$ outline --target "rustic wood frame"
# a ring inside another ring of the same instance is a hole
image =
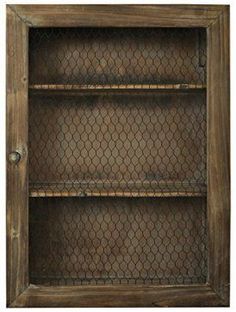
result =
[[[62,307],[91,306],[229,306],[229,256],[230,234],[230,130],[229,77],[229,6],[212,5],[90,5],[7,5],[7,159],[12,151],[19,151],[22,156],[19,164],[7,163],[7,305],[11,307],[46,307],[58,306]],[[156,27],[203,27],[207,29],[207,44],[208,56],[207,79],[208,137],[208,214],[209,236],[209,274],[207,283],[203,285],[181,286],[87,286],[65,287],[40,287],[33,285],[29,285],[28,270],[28,158],[27,154],[28,108],[28,33],[29,27],[78,27],[80,26],[103,27],[107,26]]]

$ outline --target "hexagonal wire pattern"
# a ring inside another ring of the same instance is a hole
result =
[[[101,198],[31,198],[30,223],[30,279],[32,283],[47,285],[130,284],[194,284],[206,282],[206,216],[205,201],[204,197],[194,198],[169,198],[165,199],[141,198]]]
[[[134,283],[174,284],[203,283],[206,278],[206,219],[205,202],[206,188],[206,104],[205,91],[201,89],[206,83],[206,59],[205,32],[199,29],[64,29],[30,29],[30,89],[29,138],[30,196],[46,198],[30,200],[31,219],[30,224],[30,266],[31,282],[47,284]],[[186,84],[200,86],[200,90],[156,91],[154,84],[166,84],[170,87],[179,83],[183,89]],[[68,198],[47,198],[51,196],[97,196],[90,199]],[[162,199],[131,199],[137,197],[179,197]],[[135,245],[140,235],[147,246]],[[178,250],[172,250],[174,239]],[[135,223],[135,212],[139,221]],[[175,222],[178,218],[182,220],[179,224]],[[98,196],[112,196],[110,199]],[[45,239],[48,232],[50,239]]]
[[[29,131],[30,153],[30,172],[31,194],[38,196],[68,195],[73,196],[105,195],[128,196],[173,196],[173,191],[177,195],[191,196],[204,194],[206,190],[206,119],[205,94],[186,93],[169,95],[165,94],[127,95],[99,95],[71,97],[47,96],[32,96],[30,103],[30,126]]]
[[[128,84],[185,84],[205,84],[206,46],[205,30],[201,29],[145,28],[66,28],[42,28],[30,30],[30,83],[47,85],[54,84],[100,85],[113,84],[123,85]]]

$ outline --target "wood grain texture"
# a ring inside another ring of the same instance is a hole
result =
[[[221,302],[219,298],[211,288],[207,285],[185,286],[132,286],[104,286],[94,287],[90,286],[54,287],[39,287],[32,285],[17,299],[13,306],[22,307],[79,307],[138,307],[146,306],[159,307],[167,307],[208,306],[220,306]]]
[[[29,197],[80,197],[91,196],[95,197],[100,196],[115,197],[197,197],[206,196],[206,184],[182,182],[181,181],[169,182],[162,182],[153,181],[150,188],[150,182],[146,181],[128,181],[124,183],[117,181],[112,182],[107,180],[108,181],[98,181],[94,182],[82,181],[87,185],[87,189],[82,189],[80,183],[51,183],[30,183],[29,188]],[[126,190],[128,186],[130,190]]]
[[[8,267],[7,276],[8,288],[7,292],[8,306],[21,307],[72,306],[194,306],[229,306],[229,228],[230,206],[229,117],[229,6],[206,6],[190,5],[172,6],[134,5],[110,6],[38,5],[13,5],[7,7],[7,41],[7,159],[10,152],[17,150],[23,155],[17,166],[7,162],[7,261]],[[37,287],[33,285],[28,286],[28,242],[27,169],[27,96],[28,78],[27,59],[28,49],[27,45],[28,27],[39,27],[101,27],[204,27],[208,29],[208,79],[207,83],[208,93],[208,165],[209,249],[209,279],[207,285],[197,286],[148,287],[144,286],[136,287],[99,286],[89,287],[80,286],[74,287]]]
[[[8,265],[7,274],[7,299],[9,304],[25,289],[28,284],[28,226],[27,222],[28,214],[28,207],[27,203],[28,199],[27,182],[28,178],[27,165],[27,137],[28,131],[27,126],[28,106],[27,97],[28,89],[27,76],[28,72],[27,65],[27,44],[28,30],[26,25],[8,7],[7,12],[7,156],[7,250],[7,261]],[[18,164],[10,163],[8,159],[9,154],[14,151],[18,151],[21,155],[21,159]]]
[[[215,24],[208,29],[208,209],[209,231],[209,282],[214,289],[228,306],[229,302],[229,264],[230,224],[230,126],[229,71],[229,8],[225,7],[222,14]]]
[[[13,8],[29,26],[46,27],[81,27],[123,27],[127,26],[146,27],[207,27],[217,19],[222,10],[223,6],[174,5],[86,5],[19,5],[14,5]]]

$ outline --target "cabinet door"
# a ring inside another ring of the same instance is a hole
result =
[[[145,306],[229,306],[229,222],[230,200],[229,137],[229,10],[227,6],[162,5],[80,6],[15,5],[7,7],[7,258],[8,305],[12,307]]]

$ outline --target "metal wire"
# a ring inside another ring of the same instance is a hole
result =
[[[205,283],[207,274],[206,185],[206,96],[204,87],[206,82],[206,50],[205,33],[204,29],[118,28],[72,28],[35,28],[30,30],[29,53],[30,84],[29,101],[29,165],[30,215],[30,283],[47,285],[120,284],[188,284]]]
[[[53,198],[41,199],[35,198],[30,200],[30,281],[35,284],[52,285],[118,284],[193,284],[206,282],[206,238],[206,211],[204,198],[170,198],[166,199],[140,198],[133,199],[119,198]]]
[[[187,93],[170,95],[165,93],[152,95],[105,95],[72,97],[42,96],[33,96],[30,102],[30,118],[29,139],[31,196],[57,195],[66,196],[112,195],[123,196],[144,196],[148,194],[154,196],[172,196],[174,191],[177,195],[201,195],[206,193],[206,118],[205,93]]]
[[[30,79],[31,84],[93,84],[120,84],[193,83],[205,84],[206,67],[205,30],[196,28],[183,29],[164,28],[71,28],[38,28],[30,30],[30,68],[31,72]]]

